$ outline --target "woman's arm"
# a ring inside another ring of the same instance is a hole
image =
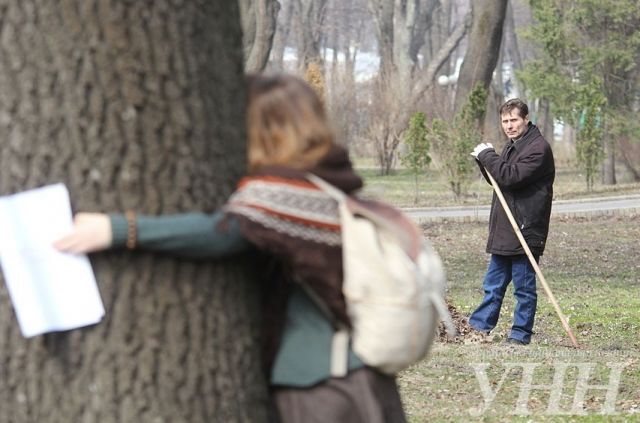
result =
[[[221,223],[225,216],[221,211],[212,214],[196,213],[181,214],[153,217],[149,216],[137,216],[129,223],[124,215],[118,214],[111,215],[82,213],[76,214],[74,231],[64,238],[56,242],[55,246],[60,250],[75,253],[83,253],[113,248],[133,247],[138,250],[165,253],[187,258],[219,258],[248,250],[251,246],[242,235],[237,221],[232,217]]]

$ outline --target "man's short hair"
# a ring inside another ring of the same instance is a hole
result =
[[[519,110],[520,117],[525,118],[529,115],[528,106],[522,100],[518,98],[514,98],[509,100],[502,105],[499,110],[500,116],[507,114],[511,112],[515,109]]]

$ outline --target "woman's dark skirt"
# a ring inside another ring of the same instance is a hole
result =
[[[272,398],[279,417],[278,422],[283,423],[348,423],[406,423],[400,397],[394,377],[383,375],[367,367],[353,371],[343,378],[332,378],[308,388],[298,388],[276,387],[272,388]]]

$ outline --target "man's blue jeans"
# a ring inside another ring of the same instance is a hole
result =
[[[513,279],[514,287],[514,295],[516,299],[512,328],[509,337],[528,343],[530,342],[537,304],[536,281],[535,272],[526,255],[506,256],[492,254],[490,263],[483,283],[484,297],[481,303],[469,318],[470,325],[477,330],[485,332],[491,331],[497,324],[502,303],[507,286]],[[535,257],[537,262],[539,257]]]

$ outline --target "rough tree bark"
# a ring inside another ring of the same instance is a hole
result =
[[[265,69],[270,53],[276,28],[277,16],[281,5],[275,0],[239,0],[243,33],[243,37],[245,68],[246,72],[258,72]]]
[[[467,48],[457,83],[455,102],[455,110],[459,110],[465,104],[472,89],[478,84],[488,90],[492,75],[499,57],[503,28],[508,0],[477,0],[472,2],[473,14],[473,20]]]
[[[149,214],[211,209],[222,203],[244,170],[245,151],[243,117],[241,30],[237,2],[218,1],[125,1],[69,0],[58,2],[36,0],[0,0],[0,195],[59,181],[66,183],[76,210],[120,211],[130,209]],[[22,339],[4,284],[0,282],[0,422],[166,422],[265,421],[266,396],[257,349],[257,300],[249,273],[241,258],[221,263],[198,263],[141,253],[112,252],[93,255],[92,262],[106,310],[104,321],[92,327]]]

